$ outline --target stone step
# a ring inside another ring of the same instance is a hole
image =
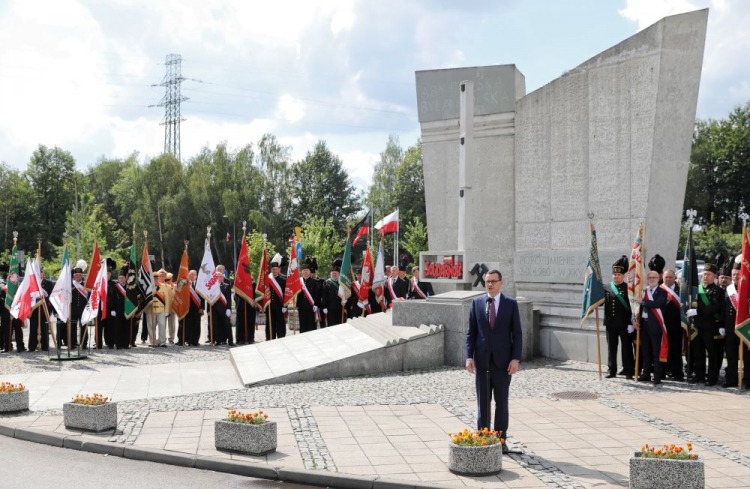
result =
[[[381,331],[380,329],[363,322],[353,323],[353,326],[362,332],[368,335],[379,342],[384,346],[391,346],[399,342],[391,335],[387,333],[389,332]],[[398,337],[399,340],[403,338]]]

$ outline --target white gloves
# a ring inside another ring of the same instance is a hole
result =
[[[689,309],[686,314],[688,318],[689,317],[693,317],[697,315],[697,310],[695,309]]]
[[[231,318],[231,311],[232,310],[228,309],[226,311],[226,317]]]
[[[628,333],[631,333],[635,332],[635,327],[631,324],[632,325],[628,325],[627,329]]]
[[[318,311],[318,307],[317,306],[313,306],[313,312],[317,312]]]
[[[719,330],[719,334],[722,336],[726,336],[726,329],[724,328],[720,328]]]
[[[328,314],[328,312],[327,308],[324,308],[323,311],[324,314]]]
[[[360,309],[364,309],[365,305],[365,303],[363,302],[358,302],[357,305]]]
[[[282,307],[282,313],[286,314],[288,310],[286,307]]]
[[[116,310],[115,312],[114,310],[110,312],[111,317],[116,317]]]

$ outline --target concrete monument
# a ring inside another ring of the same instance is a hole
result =
[[[708,10],[702,10],[668,17],[594,57],[529,95],[525,93],[525,78],[514,65],[422,71],[416,73],[418,109],[423,145],[426,201],[430,251],[423,254],[423,278],[450,283],[442,289],[481,290],[480,272],[499,267],[505,280],[505,291],[532,300],[540,316],[539,347],[543,356],[596,361],[596,340],[590,324],[579,326],[582,283],[589,241],[588,214],[593,212],[605,278],[615,257],[628,253],[640,221],[645,222],[646,260],[658,252],[669,264],[676,256],[703,57]],[[398,316],[405,318],[411,314],[400,305]],[[459,355],[446,346],[446,359]],[[449,336],[459,325],[445,325]]]

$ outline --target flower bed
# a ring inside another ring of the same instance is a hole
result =
[[[630,460],[630,487],[636,489],[657,488],[701,489],[705,487],[705,473],[704,462],[695,454],[691,453],[693,448],[691,443],[687,443],[687,449],[673,445],[665,445],[661,448],[652,447],[645,445],[640,452],[635,452]]]
[[[29,410],[29,392],[23,384],[14,384],[7,382],[2,382],[0,385],[0,412],[12,412],[25,410]]]
[[[107,398],[95,393],[93,396],[87,396],[79,395],[74,398],[72,402],[63,404],[64,425],[68,428],[98,432],[117,428],[117,406]]]
[[[263,455],[275,451],[277,447],[277,422],[267,420],[269,416],[261,411],[246,414],[236,411],[229,411],[227,418],[215,421],[215,448],[256,455]]]
[[[490,431],[486,429],[471,432],[467,429],[458,434],[448,434],[452,437],[449,446],[449,460],[448,465],[451,472],[461,475],[481,476],[495,474],[502,470],[502,445],[504,441],[499,432]]]

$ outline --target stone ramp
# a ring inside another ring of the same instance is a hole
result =
[[[374,314],[365,318],[353,318],[347,323],[296,335],[288,334],[285,338],[230,349],[230,359],[243,385],[247,386],[269,384],[286,383],[389,372],[444,365],[443,325],[423,325],[419,327],[395,326],[391,324],[392,314],[388,312]]]

